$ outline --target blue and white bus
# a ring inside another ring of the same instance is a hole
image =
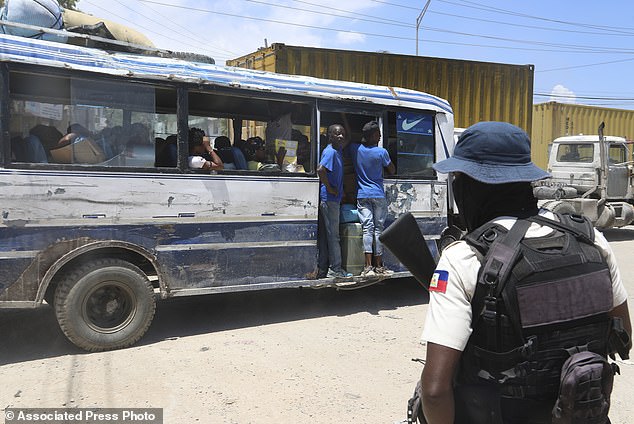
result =
[[[375,119],[381,124],[383,145],[389,151],[397,172],[385,180],[390,222],[405,212],[412,212],[427,240],[436,241],[447,224],[447,183],[431,169],[432,162],[446,158],[453,146],[453,112],[446,100],[411,90],[262,72],[166,58],[114,52],[0,34],[0,211],[0,308],[31,308],[50,303],[65,334],[76,345],[91,352],[133,345],[151,325],[157,300],[178,296],[280,288],[337,285],[337,280],[309,280],[305,276],[317,266],[317,218],[319,181],[315,171],[329,124],[345,123],[353,141],[361,139],[362,124]],[[188,130],[192,127],[202,128],[211,138],[226,136],[234,147],[250,137],[259,136],[269,145],[301,139],[311,150],[302,167],[283,170],[226,169],[212,172],[188,168]],[[354,173],[348,163],[344,203],[355,203]],[[395,272],[391,278],[411,275],[387,251],[385,264]]]

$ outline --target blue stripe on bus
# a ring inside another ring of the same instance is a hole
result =
[[[386,87],[290,75],[277,74],[240,68],[226,68],[215,65],[186,62],[173,59],[166,59],[105,52],[98,50],[69,46],[62,44],[0,35],[0,56],[26,62],[48,61],[64,64],[76,65],[97,72],[112,71],[124,76],[131,74],[141,77],[160,77],[179,80],[194,79],[204,82],[226,85],[242,84],[251,89],[268,90],[274,89],[292,92],[302,95],[309,94],[324,97],[341,97],[350,96],[364,98],[368,101],[377,100],[416,102],[431,105],[451,114],[453,110],[447,101],[429,94],[401,88],[393,88],[396,98],[390,89]]]

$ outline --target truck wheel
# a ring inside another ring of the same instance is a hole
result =
[[[80,348],[94,352],[127,347],[139,340],[147,330],[155,313],[155,299],[152,285],[144,273],[134,265],[121,259],[98,259],[73,268],[60,282],[55,293],[55,311],[59,325],[69,340]]]

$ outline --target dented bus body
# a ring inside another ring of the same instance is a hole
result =
[[[346,122],[355,141],[364,123],[375,118],[381,125],[384,143],[397,167],[397,174],[384,180],[389,203],[388,223],[407,211],[412,213],[432,246],[447,224],[447,183],[431,169],[431,164],[448,156],[453,148],[453,114],[449,103],[437,97],[410,90],[271,73],[162,58],[116,53],[0,34],[1,127],[0,174],[0,308],[26,308],[51,303],[64,334],[76,345],[90,352],[125,347],[139,340],[152,321],[156,300],[177,296],[305,286],[335,286],[341,282],[329,279],[310,280],[305,277],[317,264],[317,219],[319,182],[316,171],[327,125]],[[201,127],[210,135],[226,135],[235,147],[246,138],[258,135],[270,142],[269,130],[280,123],[279,116],[289,116],[294,134],[301,133],[311,152],[300,172],[227,169],[213,173],[188,168],[188,128]],[[410,275],[388,252],[384,260],[398,278]],[[173,149],[172,162],[159,159],[167,145]],[[67,132],[73,136],[70,142],[56,139]],[[355,188],[348,186],[351,203]]]

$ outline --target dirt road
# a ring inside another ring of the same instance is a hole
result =
[[[51,309],[47,307],[29,311],[0,311],[0,406],[7,407],[163,407],[166,423],[337,423],[392,424],[404,421],[406,403],[420,374],[421,366],[411,358],[424,358],[425,351],[418,341],[426,313],[427,295],[414,281],[400,281],[355,291],[315,290],[284,290],[175,299],[160,304],[150,330],[137,346],[119,351],[87,354],[77,350],[61,334]],[[616,380],[611,417],[613,424],[631,423],[634,410],[631,400],[634,394],[634,365],[620,362],[621,374]],[[630,259],[634,246],[634,227],[606,232],[620,261],[632,306],[634,291],[634,262]]]

